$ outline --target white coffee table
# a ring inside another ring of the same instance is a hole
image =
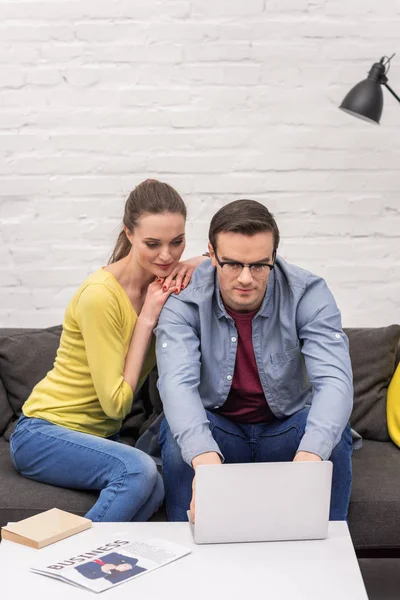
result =
[[[43,600],[87,599],[95,596],[92,592],[80,589],[59,581],[28,572],[29,567],[39,562],[70,557],[79,552],[87,551],[115,538],[124,531],[146,539],[153,537],[160,537],[191,547],[191,554],[157,570],[104,592],[100,597],[108,599],[181,600],[229,599],[264,598],[274,600],[368,600],[346,522],[330,522],[328,539],[321,541],[202,545],[194,544],[189,526],[185,523],[150,522],[146,523],[110,523],[94,524],[92,529],[37,551],[5,540],[0,544],[0,576],[1,598],[5,600],[32,598]]]

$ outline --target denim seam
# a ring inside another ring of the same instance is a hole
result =
[[[270,433],[266,435],[265,436],[262,432],[259,437],[276,437],[286,433],[292,429],[296,429],[299,434],[301,435],[303,434],[302,430],[297,423],[293,423],[287,428],[278,432],[279,433]]]
[[[301,427],[296,423],[293,423],[292,425],[279,433],[277,433],[270,435],[264,436],[260,435],[258,439],[258,443],[259,442],[261,438],[273,438],[286,433],[292,429],[295,429],[299,438],[298,442],[299,444],[303,435],[303,431]],[[259,449],[259,443],[255,444],[254,443],[254,447],[252,450],[252,455],[253,459],[254,459]]]
[[[109,509],[112,503],[115,499],[120,489],[124,483],[126,478],[127,471],[125,470],[122,481],[118,485],[118,489],[116,490],[115,491],[113,496],[109,501],[107,505],[104,509],[102,513],[99,518],[99,521],[102,521],[105,515]]]
[[[11,435],[9,443],[10,445],[10,449],[11,459],[14,465],[18,472],[20,472],[16,458],[15,454],[15,450],[13,440]]]
[[[226,429],[216,424],[210,424],[210,429],[211,433],[212,433],[214,429],[218,429],[229,435],[231,435],[242,439],[245,441],[249,441],[247,437],[244,435],[239,434],[235,432],[229,431]]]

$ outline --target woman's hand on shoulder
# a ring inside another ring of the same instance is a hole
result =
[[[165,279],[158,278],[148,286],[146,297],[141,312],[141,321],[146,320],[151,325],[155,326],[162,308],[169,296],[173,293],[179,294],[189,283],[195,268],[201,264],[208,257],[203,256],[181,261]]]
[[[167,289],[170,289],[171,285],[174,289],[175,293],[179,294],[184,288],[186,288],[190,281],[193,273],[197,266],[198,266],[208,258],[204,256],[202,256],[192,258],[179,262],[170,274],[165,278],[164,285]]]
[[[157,278],[156,280],[149,284],[143,306],[140,315],[141,321],[146,320],[151,326],[155,327],[159,317],[161,310],[167,299],[175,290],[175,283],[167,287],[164,279]]]

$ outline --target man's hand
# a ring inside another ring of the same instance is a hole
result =
[[[304,451],[299,451],[296,455],[293,461],[295,462],[300,461],[322,461],[321,457],[313,453],[308,452]]]
[[[201,465],[222,464],[221,458],[218,453],[214,452],[206,452],[195,457],[192,461],[192,465],[195,471],[196,471],[197,466]],[[190,514],[192,523],[196,522],[195,521],[195,495],[196,477],[194,477],[192,484],[192,497],[190,505]]]

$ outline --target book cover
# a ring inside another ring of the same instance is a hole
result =
[[[11,541],[39,549],[46,546],[88,529],[92,526],[92,521],[86,518],[55,508],[49,510],[15,523],[3,527],[1,531],[3,539]]]

